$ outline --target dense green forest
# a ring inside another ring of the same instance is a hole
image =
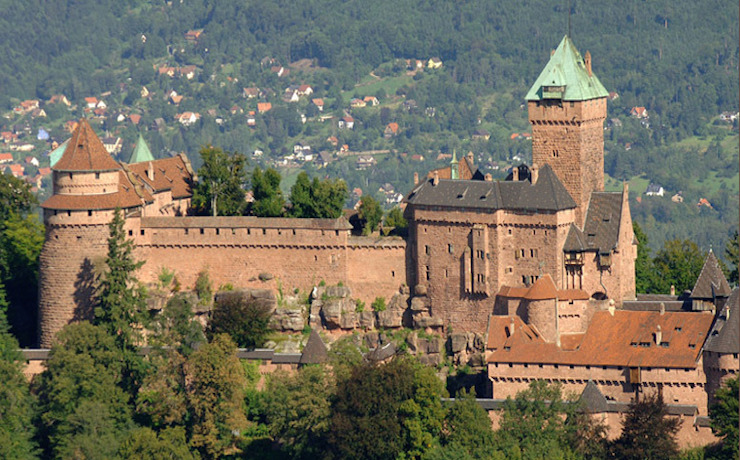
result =
[[[664,186],[669,196],[631,204],[655,251],[668,238],[690,238],[704,249],[723,246],[738,224],[737,121],[720,121],[719,114],[738,112],[738,4],[722,1],[689,2],[632,0],[613,3],[574,1],[485,2],[480,0],[459,2],[405,0],[369,2],[327,0],[254,2],[176,1],[1,1],[0,29],[0,106],[9,112],[5,129],[27,123],[47,129],[54,140],[68,137],[62,123],[85,114],[97,120],[102,132],[124,138],[121,157],[126,160],[136,138],[142,131],[156,157],[186,150],[197,169],[201,160],[195,152],[209,144],[246,154],[255,165],[280,167],[287,191],[301,169],[311,174],[345,178],[349,189],[360,188],[385,203],[377,189],[388,182],[403,194],[409,190],[412,175],[450,160],[438,155],[473,151],[480,166],[500,177],[508,166],[530,158],[530,143],[512,134],[529,131],[523,97],[568,27],[578,48],[592,53],[595,71],[607,89],[620,95],[609,103],[606,164],[611,189],[626,179],[633,185],[633,197],[641,195],[650,181]],[[73,105],[46,104],[47,118],[37,119],[10,111],[25,99],[47,101],[55,94],[65,94]],[[287,161],[297,143],[332,154],[332,160],[324,170],[310,161]],[[353,157],[341,158],[334,153],[345,143],[352,152],[382,151],[374,168],[358,171]],[[312,86],[313,94],[285,102],[286,88],[303,84]],[[85,111],[84,97],[104,99],[108,109],[100,114]],[[197,112],[201,118],[187,126],[174,121],[177,113]],[[351,99],[376,96],[379,106],[351,107]],[[270,102],[274,108],[247,121],[259,102]],[[341,129],[336,121],[349,114],[355,119],[354,129]],[[649,120],[631,118],[631,107],[646,107]],[[439,57],[442,68],[427,69],[427,59]],[[399,124],[398,133],[384,135],[389,122]],[[192,65],[195,72],[187,78],[178,71]],[[245,97],[244,88],[258,88],[255,97]],[[668,199],[679,192],[684,202],[676,204]],[[183,99],[176,104],[170,95],[173,90]],[[713,207],[696,207],[702,197]],[[133,123],[126,116],[141,115],[141,122]],[[192,30],[203,32],[196,38],[185,36]],[[322,111],[312,100],[323,99]],[[265,155],[251,157],[256,149]],[[280,66],[289,71],[278,76]]]

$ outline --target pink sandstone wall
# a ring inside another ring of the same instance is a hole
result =
[[[457,330],[484,332],[492,309],[495,295],[503,285],[520,286],[535,279],[542,273],[550,273],[556,283],[561,284],[563,260],[562,246],[573,218],[573,210],[556,213],[534,213],[499,211],[487,213],[450,210],[446,211],[417,209],[411,210],[411,219],[409,259],[413,265],[410,277],[413,286],[424,285],[431,302],[433,316],[442,316],[443,324]],[[481,285],[479,275],[484,275],[485,286]],[[479,235],[480,229],[487,229]]]
[[[591,192],[603,190],[604,182],[603,123],[606,117],[606,97],[582,102],[573,102],[563,101],[560,106],[537,102],[528,102],[529,120],[532,126],[533,152],[533,163],[540,167],[549,164],[579,206],[576,211],[576,224],[582,228],[586,208]]]
[[[282,289],[289,292],[296,288],[307,292],[323,280],[329,284],[344,283],[352,288],[354,297],[370,303],[377,295],[389,298],[406,282],[405,263],[405,242],[401,239],[390,238],[377,240],[350,237],[349,230],[329,228],[309,228],[307,220],[280,219],[279,223],[272,225],[270,219],[238,218],[183,217],[160,221],[155,218],[129,219],[126,226],[136,243],[136,258],[147,261],[140,271],[140,281],[154,284],[163,267],[175,271],[184,288],[192,289],[200,271],[207,270],[215,288],[228,283],[236,287]],[[259,280],[260,274],[270,274],[275,278],[265,281]],[[290,228],[287,221],[293,221]]]

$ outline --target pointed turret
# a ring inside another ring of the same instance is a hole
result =
[[[52,169],[55,171],[74,172],[99,172],[119,170],[121,169],[120,165],[114,160],[106,150],[102,142],[93,130],[86,119],[82,118],[67,144],[61,157],[56,163]]]
[[[128,163],[131,164],[154,161],[154,158],[146,142],[140,132],[140,134],[136,144]]]
[[[546,99],[559,99],[565,101],[584,101],[608,96],[608,92],[591,70],[591,64],[590,53],[587,52],[585,62],[569,37],[565,36],[532,86],[526,96],[526,101],[540,101]]]

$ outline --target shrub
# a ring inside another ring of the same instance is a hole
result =
[[[230,283],[226,283],[226,284],[221,285],[218,290],[219,291],[232,291],[234,290],[234,286]]]
[[[360,313],[364,311],[366,303],[360,300],[357,300],[356,303],[356,312]]]
[[[175,278],[175,272],[165,267],[162,267],[158,276],[159,283],[161,288],[165,288],[169,287]]]
[[[250,348],[262,346],[271,330],[269,324],[271,313],[269,307],[258,301],[246,299],[237,293],[225,295],[220,295],[214,306],[208,330],[209,339],[220,333],[228,333],[240,347]]]
[[[386,310],[386,302],[384,297],[376,297],[374,301],[372,302],[371,307],[373,311],[377,312],[381,312]]]
[[[195,290],[199,299],[201,303],[207,303],[211,302],[213,294],[212,291],[212,286],[208,271],[204,269],[198,275],[195,285]]]

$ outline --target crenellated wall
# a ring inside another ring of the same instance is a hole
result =
[[[175,271],[184,288],[192,288],[201,270],[207,270],[215,287],[228,283],[238,287],[309,290],[323,280],[329,284],[345,283],[352,287],[354,297],[370,303],[377,296],[391,297],[406,282],[405,263],[406,244],[401,238],[387,238],[377,239],[352,237],[346,226],[333,219],[295,219],[243,217],[146,217],[127,220],[126,228],[136,245],[135,257],[148,262],[140,269],[139,277],[142,282],[155,282],[163,267]]]

